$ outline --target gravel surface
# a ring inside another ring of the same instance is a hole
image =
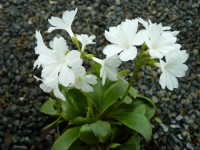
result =
[[[78,13],[72,27],[75,33],[95,34],[97,37],[95,46],[91,47],[92,51],[102,58],[102,48],[108,43],[104,37],[104,31],[110,27],[117,25],[126,18],[132,18],[141,17],[145,19],[150,19],[154,22],[161,23],[171,26],[173,30],[179,30],[178,41],[182,46],[182,49],[186,49],[190,56],[187,62],[189,68],[186,77],[179,79],[180,87],[176,90],[172,91],[166,90],[162,90],[158,82],[159,73],[158,71],[148,67],[143,68],[143,72],[138,73],[138,79],[136,86],[139,92],[147,96],[151,97],[157,106],[157,111],[156,116],[162,120],[161,125],[152,120],[154,126],[152,140],[147,143],[142,141],[142,149],[149,150],[200,150],[200,51],[200,1],[196,0],[136,0],[132,1],[128,0],[57,0],[1,0],[0,3],[0,97],[0,146],[1,150],[49,150],[56,136],[56,128],[46,132],[42,131],[42,128],[53,119],[39,112],[39,108],[45,100],[46,96],[39,87],[32,75],[39,75],[39,71],[33,70],[33,64],[36,57],[34,53],[34,48],[36,45],[35,30],[41,30],[46,42],[52,39],[55,34],[60,34],[66,37],[69,36],[64,32],[56,31],[52,34],[47,35],[48,23],[47,19],[51,16],[61,16],[63,11],[78,8]]]

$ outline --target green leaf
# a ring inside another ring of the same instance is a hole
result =
[[[114,103],[121,97],[123,96],[126,90],[128,85],[126,85],[128,84],[122,81],[119,81],[115,83],[108,88],[103,94],[101,98],[99,103],[101,104],[99,104],[100,108],[100,114],[101,114],[109,107]]]
[[[41,112],[49,115],[58,115],[59,113],[59,112],[56,108],[55,110],[56,102],[56,101],[50,98],[41,106],[40,110]]]
[[[96,137],[98,137],[99,141],[103,143],[110,137],[112,133],[112,129],[111,128],[110,123],[109,123],[105,121],[98,120],[97,122],[91,124],[91,127],[93,132]]]
[[[146,107],[145,104],[142,104],[138,106],[134,109],[134,112],[140,114],[145,115],[145,111]]]
[[[136,107],[142,104],[145,104],[146,108],[145,107],[146,112],[145,110],[145,116],[149,119],[153,117],[155,113],[155,105],[149,98],[142,96],[136,96],[138,97],[134,100],[133,101],[133,105]]]
[[[131,71],[129,70],[123,70],[119,72],[118,75],[120,77],[121,77],[129,73]]]
[[[79,125],[90,124],[95,122],[98,120],[95,118],[88,118],[80,117],[76,117],[76,118],[70,121],[69,124],[70,125]]]
[[[111,140],[113,142],[115,138],[119,136],[120,134],[120,129],[116,127],[113,127],[112,131]]]
[[[114,115],[112,117],[121,122],[128,127],[136,131],[142,135],[143,135],[144,138],[148,141],[150,140],[152,133],[152,127],[149,121],[144,115],[134,112],[129,112],[131,113],[126,113]]]
[[[99,76],[100,76],[100,71],[101,65],[93,62],[91,61],[90,61],[93,73]]]
[[[92,145],[98,141],[97,137],[95,137],[95,136],[90,125],[88,124],[84,124],[86,125],[83,125],[80,129],[79,137],[81,141],[89,145]]]
[[[76,108],[74,106],[68,98],[66,98],[66,101],[61,101],[61,107],[62,111],[61,112],[61,116],[65,119],[69,121],[79,116],[80,116],[79,112],[77,112]]]
[[[65,131],[54,143],[52,147],[52,150],[68,150],[72,143],[78,138],[79,134],[80,127],[73,127],[75,128],[71,128]]]
[[[137,138],[133,138],[129,140],[125,143],[121,145],[118,149],[119,150],[140,150],[140,146],[139,142]]]
[[[162,122],[161,118],[157,117],[153,118],[155,119],[156,123],[161,124],[159,123],[163,123]]]
[[[75,108],[77,112],[83,116],[85,116],[85,115],[87,111],[87,98],[80,90],[76,89],[71,89],[67,91],[68,97],[71,102]]]
[[[124,101],[126,104],[130,104],[132,101],[132,99],[128,96],[126,96],[124,100]]]
[[[88,145],[86,146],[72,146],[68,149],[71,150],[89,150],[89,146]]]
[[[114,149],[122,145],[118,143],[112,143],[110,144],[109,144],[108,148]]]
[[[88,93],[90,94],[91,102],[98,111],[99,109],[99,103],[101,96],[103,92],[103,86],[100,78],[97,77],[97,82],[94,86],[93,84],[93,92],[92,93]]]
[[[132,87],[131,87],[129,91],[129,94],[134,98],[138,97],[137,96],[137,90]]]

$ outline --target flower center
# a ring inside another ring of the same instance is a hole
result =
[[[76,79],[77,82],[82,82],[83,81],[83,77],[81,76],[77,76]]]

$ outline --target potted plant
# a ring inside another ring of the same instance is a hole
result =
[[[65,40],[62,36],[56,37],[50,42],[48,48],[44,43],[40,32],[36,31],[37,46],[35,48],[35,52],[38,56],[33,68],[42,67],[41,78],[34,77],[41,82],[40,87],[44,92],[50,93],[50,97],[41,107],[41,112],[58,118],[44,128],[46,129],[55,125],[62,125],[61,133],[52,146],[52,150],[107,150],[111,149],[126,150],[136,150],[140,149],[140,137],[143,137],[146,141],[150,140],[152,133],[152,126],[149,120],[155,115],[155,104],[148,98],[139,94],[133,84],[136,80],[137,74],[141,66],[148,65],[153,67],[157,67],[161,70],[161,74],[159,82],[163,88],[167,87],[170,91],[178,87],[177,77],[183,77],[188,67],[183,63],[187,60],[188,56],[185,50],[180,50],[180,45],[176,43],[176,37],[178,31],[171,32],[169,27],[167,27],[138,18],[131,20],[127,19],[117,26],[109,28],[109,31],[105,31],[105,37],[111,44],[104,47],[103,52],[106,56],[105,59],[99,59],[93,54],[89,54],[85,47],[90,44],[94,44],[95,35],[89,36],[85,34],[77,35],[72,31],[71,26],[78,9],[64,12],[62,18],[52,17],[48,20],[52,26],[48,29],[48,33],[58,29],[67,31],[76,50],[70,50]],[[131,70],[118,70],[120,65],[128,61],[132,63]],[[86,71],[82,61],[89,61],[91,69]],[[131,74],[130,80],[126,81],[124,75]],[[138,25],[144,28],[138,31]]]

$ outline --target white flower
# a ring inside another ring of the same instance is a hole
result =
[[[143,30],[145,33],[146,34],[145,41],[146,44],[149,49],[149,53],[152,58],[160,58],[160,59],[164,56],[170,51],[175,50],[179,50],[181,46],[180,45],[175,43],[176,42],[176,38],[175,36],[180,32],[176,31],[173,32],[169,31],[170,27],[163,27],[162,24],[160,24],[152,23],[149,19],[149,23],[145,21],[140,18],[137,20],[144,25],[143,26],[147,29]]]
[[[74,71],[75,77],[75,82],[73,84],[69,85],[78,89],[80,89],[85,92],[92,92],[93,90],[94,89],[90,86],[95,84],[97,83],[96,78],[97,80],[97,77],[93,75],[86,75],[86,73],[85,68],[81,66],[82,67],[76,67],[71,69]]]
[[[44,78],[45,82],[49,82],[57,78],[59,79],[59,83],[67,87],[70,83],[74,83],[75,79],[75,77],[74,73],[71,68],[81,66],[83,61],[80,57],[80,53],[76,50],[68,51],[68,46],[67,48],[66,42],[63,37],[55,37],[50,43],[50,47],[53,49],[48,49],[44,44],[42,37],[41,39],[41,34],[38,32],[36,32],[37,44],[38,44],[35,50],[38,55],[39,53],[39,56],[34,65],[35,68],[38,65],[42,65],[43,68],[41,77]]]
[[[181,77],[185,76],[185,73],[188,69],[187,65],[183,64],[188,58],[188,55],[185,50],[183,51],[178,50],[171,52],[167,53],[166,58],[165,56],[166,62],[162,61],[164,60],[160,60],[160,67],[162,71],[159,82],[163,89],[166,87],[170,90],[173,90],[173,88],[177,88],[178,86],[178,82],[176,77]]]
[[[79,39],[77,40],[81,42],[82,46],[81,50],[83,51],[85,49],[86,45],[93,44],[97,43],[92,41],[97,37],[94,35],[89,36],[85,34],[80,34],[82,35],[76,35],[76,38]]]
[[[74,36],[74,33],[72,32],[71,25],[74,19],[77,12],[77,7],[75,10],[69,11],[65,11],[62,16],[62,19],[57,17],[53,17],[52,15],[51,19],[48,19],[49,23],[54,27],[50,27],[48,30],[48,32],[50,32],[57,29],[62,29],[67,31],[71,38],[72,37]]]
[[[117,79],[118,72],[117,67],[119,67],[121,63],[121,60],[120,60],[118,55],[113,55],[115,56],[107,57],[105,58],[107,59],[101,60],[99,59],[94,57],[92,58],[93,60],[94,61],[100,64],[101,64],[100,76],[102,79],[102,83],[104,86],[105,82],[106,78],[107,78],[112,81],[116,81]]]
[[[53,91],[54,95],[58,98],[64,101],[66,100],[64,96],[60,91],[58,85],[58,78],[56,78],[48,82],[35,76],[34,76],[36,79],[37,80],[44,82],[40,84],[40,87],[44,92],[49,93],[52,91]]]
[[[109,57],[117,54],[120,53],[119,58],[123,61],[133,60],[136,56],[137,54],[137,50],[135,46],[139,46],[139,45],[143,44],[144,40],[145,32],[143,31],[137,32],[138,26],[138,22],[135,20],[128,20],[128,19],[126,20],[116,27],[111,27],[109,28],[109,32],[107,31],[105,31],[105,38],[113,44],[107,45],[103,51],[104,55],[105,54]]]

